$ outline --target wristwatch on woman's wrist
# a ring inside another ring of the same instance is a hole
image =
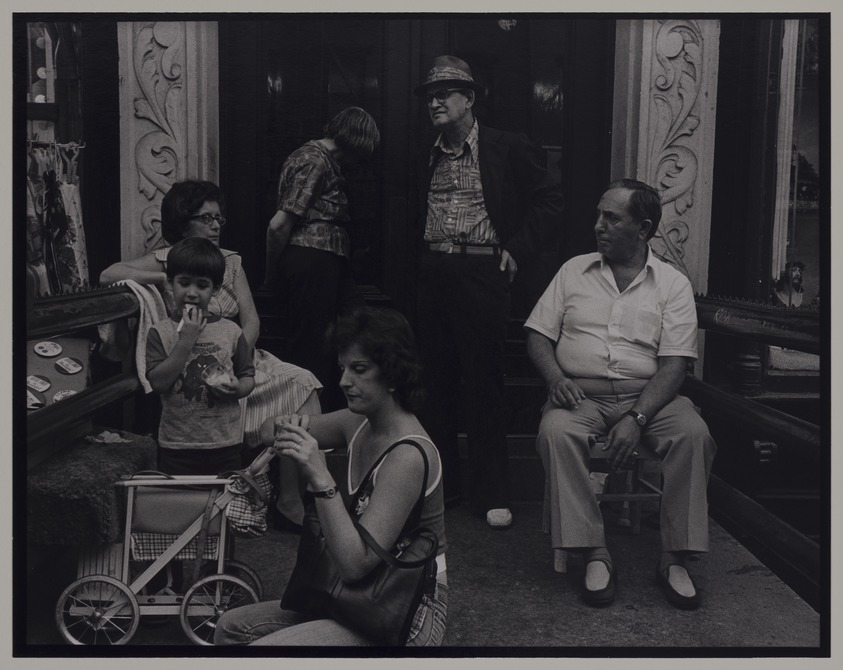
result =
[[[308,489],[307,492],[315,498],[331,498],[335,497],[338,493],[338,488],[334,485],[318,491],[312,491]]]

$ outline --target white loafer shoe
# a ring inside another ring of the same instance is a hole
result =
[[[505,529],[511,526],[513,518],[511,512],[508,508],[496,508],[488,511],[486,517],[486,521],[489,526],[496,529]]]

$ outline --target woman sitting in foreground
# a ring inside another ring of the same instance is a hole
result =
[[[261,430],[265,444],[272,444],[281,458],[297,462],[311,492],[324,492],[339,488],[343,496],[315,497],[316,510],[329,552],[344,583],[354,582],[368,575],[381,561],[356,530],[362,524],[381,547],[392,548],[401,535],[421,491],[425,462],[416,447],[401,443],[386,456],[366,490],[360,490],[361,480],[384,452],[400,439],[411,438],[424,448],[430,467],[419,524],[433,531],[439,539],[435,596],[422,598],[406,646],[439,646],[444,639],[447,603],[447,588],[441,463],[438,452],[414,413],[421,398],[420,371],[412,332],[405,318],[395,311],[364,308],[338,320],[332,336],[338,355],[341,374],[340,387],[348,400],[348,409],[313,417],[292,415],[267,422]],[[228,610],[219,620],[214,644],[297,645],[370,645],[376,642],[332,619],[314,619],[298,612],[282,609],[278,600]],[[348,468],[345,482],[335,482],[328,469],[322,450],[348,447]]]
[[[297,412],[316,414],[321,412],[318,394],[321,384],[310,371],[282,361],[264,350],[255,349],[255,389],[243,402],[244,443],[247,449],[253,449],[260,445],[259,429],[262,423],[269,417]],[[209,239],[218,246],[222,226],[227,222],[224,216],[225,199],[221,189],[211,182],[187,180],[173,184],[161,202],[161,236],[171,245],[184,238],[201,237]],[[260,333],[260,322],[246,275],[242,268],[240,255],[233,251],[221,250],[226,264],[222,287],[207,308],[211,314],[237,320],[249,347],[254,347]],[[136,259],[111,265],[101,273],[100,283],[104,285],[131,279],[139,284],[157,286],[170,310],[172,306],[172,296],[166,274],[167,257],[171,246],[154,250]],[[276,511],[294,525],[300,525],[303,516],[296,468],[281,469]]]

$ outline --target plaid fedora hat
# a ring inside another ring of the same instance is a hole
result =
[[[482,93],[485,88],[473,79],[469,65],[462,59],[449,55],[435,57],[432,67],[428,72],[426,80],[415,87],[412,92],[419,97],[424,95],[428,87],[432,85],[454,85],[473,90],[477,93]]]

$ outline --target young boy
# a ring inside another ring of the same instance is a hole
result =
[[[154,391],[162,396],[162,413],[159,429],[158,469],[171,474],[215,474],[240,469],[242,447],[240,398],[247,396],[254,387],[253,351],[247,344],[240,328],[233,321],[207,314],[207,305],[220,289],[225,271],[225,261],[218,248],[208,239],[190,236],[173,245],[168,255],[166,273],[172,289],[175,306],[170,318],[150,328],[147,338],[147,378]]]

